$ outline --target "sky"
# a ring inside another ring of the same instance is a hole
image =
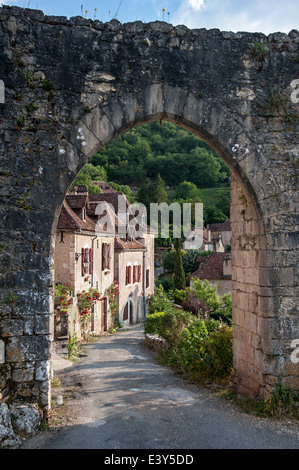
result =
[[[293,29],[299,29],[299,7],[298,0],[62,0],[8,0],[3,4],[42,10],[46,14],[70,17],[75,16],[82,16],[107,22],[114,18],[123,23],[140,20],[147,23],[155,20],[166,21],[174,25],[183,24],[190,28],[218,28],[224,31],[237,31],[260,32],[267,34],[280,31],[287,33]]]

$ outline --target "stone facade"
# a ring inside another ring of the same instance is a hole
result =
[[[71,304],[69,310],[68,335],[71,337],[76,333],[78,339],[81,339],[83,332],[78,315],[77,304],[77,294],[83,291],[87,292],[91,288],[96,289],[99,293],[104,294],[106,289],[110,287],[114,279],[114,237],[103,237],[95,239],[95,232],[68,231],[61,229],[56,232],[55,255],[54,263],[55,269],[55,283],[66,284],[70,284],[72,289]],[[94,304],[93,311],[93,316],[91,324],[91,333],[98,335],[108,330],[111,325],[111,318],[105,314],[103,302],[99,301]],[[93,263],[92,273],[82,274],[82,250],[87,250],[92,253]],[[102,270],[102,250],[105,243],[111,245],[111,263],[112,269]],[[76,261],[76,254],[81,255]],[[105,319],[101,317],[105,315]]]
[[[5,364],[1,365],[0,390],[2,399],[11,404],[20,400],[38,404],[44,411],[50,407],[50,364],[53,327],[54,244],[59,211],[68,188],[84,164],[104,145],[133,126],[152,120],[169,120],[186,128],[207,141],[230,167],[232,180],[231,204],[234,347],[234,373],[232,381],[240,392],[252,397],[266,397],[280,381],[299,389],[298,365],[291,362],[291,342],[299,336],[298,292],[298,103],[294,82],[298,77],[298,31],[266,35],[241,32],[236,33],[174,26],[163,22],[120,24],[116,19],[106,24],[81,18],[48,17],[43,12],[4,6],[0,11],[1,45],[0,77],[5,86],[5,103],[0,104],[1,193],[0,242],[0,338],[5,344]],[[256,42],[265,44],[265,54],[257,54]]]
[[[222,223],[216,223],[212,224],[208,227],[211,232],[211,236],[218,239],[220,237],[222,243],[224,247],[224,251],[226,251],[229,245],[230,247],[231,245],[232,233],[231,231],[230,220],[228,220]]]
[[[118,298],[119,306],[119,320],[125,324],[132,324],[144,321],[147,313],[147,301],[150,295],[154,294],[154,238],[150,236],[146,236],[142,241],[144,243],[136,242],[132,243],[123,241],[119,239],[116,241],[115,254],[115,277],[119,285],[119,294]]]

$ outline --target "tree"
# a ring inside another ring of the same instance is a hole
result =
[[[102,193],[100,187],[91,183],[94,181],[106,181],[107,175],[105,169],[100,166],[94,166],[93,164],[87,163],[83,168],[78,174],[72,184],[71,188],[75,187],[73,186],[83,185],[87,186],[89,193]]]
[[[177,186],[176,193],[176,199],[183,199],[183,200],[191,198],[192,199],[196,198],[198,195],[198,190],[197,186],[193,183],[188,182],[184,181]]]
[[[176,257],[174,273],[174,289],[183,290],[181,289],[186,289],[186,282],[185,273],[183,267],[182,260],[181,245],[179,237],[176,241],[175,252],[176,250]]]
[[[160,203],[168,201],[167,200],[167,193],[165,187],[165,183],[163,179],[161,178],[160,174],[158,174],[154,181],[154,182],[151,193],[152,193],[152,200],[151,202],[160,204]]]
[[[219,210],[219,209],[214,206],[207,206],[209,207],[204,206],[204,213],[203,213],[205,224],[220,223],[224,222],[229,218],[224,214]]]

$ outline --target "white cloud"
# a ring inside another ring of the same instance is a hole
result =
[[[199,11],[204,4],[204,0],[188,0],[188,2],[191,8],[192,8],[196,11]]]
[[[222,30],[238,32],[238,31],[261,32],[267,34],[279,31],[288,33],[292,29],[298,29],[298,0],[286,0],[282,3],[281,0],[272,0],[271,3],[267,0],[252,0],[248,1],[232,0],[181,0],[179,7],[170,20],[174,25],[179,24],[184,24],[190,28],[218,28]]]

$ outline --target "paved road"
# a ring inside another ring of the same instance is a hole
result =
[[[170,370],[156,363],[153,354],[142,346],[143,328],[135,328],[102,338],[97,342],[86,345],[85,356],[80,363],[56,373],[61,376],[63,389],[73,394],[73,398],[64,403],[65,426],[52,429],[26,441],[21,448],[28,449],[114,449],[197,449],[299,449],[299,426],[289,423],[281,423],[246,415],[226,400],[218,398],[210,391],[200,389],[184,382]],[[58,394],[60,389],[54,390]]]

